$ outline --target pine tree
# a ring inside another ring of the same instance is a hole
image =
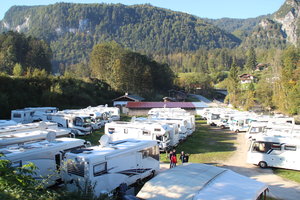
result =
[[[252,47],[248,50],[247,55],[245,67],[245,69],[247,73],[251,73],[255,68],[257,64],[256,54],[254,48]]]

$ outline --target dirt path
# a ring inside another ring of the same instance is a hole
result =
[[[262,169],[256,166],[246,163],[246,157],[248,145],[243,133],[239,133],[237,136],[236,151],[230,159],[226,161],[221,163],[223,166],[243,175],[247,176],[262,182],[268,184],[270,190],[269,194],[277,199],[292,200],[296,200],[300,199],[300,184],[292,181],[286,180],[274,174],[271,169]]]

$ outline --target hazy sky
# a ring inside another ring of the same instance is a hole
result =
[[[0,20],[3,19],[5,13],[11,6],[16,5],[44,5],[53,4],[57,2],[87,3],[121,3],[127,5],[149,3],[154,6],[170,9],[176,11],[180,11],[195,15],[200,17],[211,18],[215,19],[224,17],[235,18],[247,18],[256,17],[261,15],[270,14],[278,10],[285,0],[104,0],[100,1],[92,0],[59,0],[61,1],[52,0],[1,0],[0,9]]]

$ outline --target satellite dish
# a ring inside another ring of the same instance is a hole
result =
[[[56,138],[56,133],[52,131],[50,131],[46,136],[46,140],[49,142],[54,142]]]
[[[131,119],[131,122],[135,122],[136,121],[136,117],[134,115]]]
[[[48,127],[48,125],[43,121],[39,123],[39,128],[43,130],[47,129]]]
[[[111,138],[107,135],[103,135],[100,139],[99,142],[101,147],[105,147],[109,145],[110,139]]]

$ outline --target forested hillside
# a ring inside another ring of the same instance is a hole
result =
[[[43,39],[50,43],[53,54],[54,64],[56,67],[60,64],[70,64],[77,63],[80,61],[87,61],[87,57],[94,45],[101,42],[114,40],[125,47],[145,54],[164,53],[164,54],[185,51],[194,51],[200,48],[210,49],[213,48],[231,48],[239,45],[240,40],[231,34],[224,31],[212,25],[197,17],[187,14],[159,8],[148,5],[143,5],[127,6],[120,4],[81,4],[59,3],[54,5],[44,6],[21,7],[19,6],[12,7],[6,14],[1,23],[1,31],[10,30],[20,31],[32,36]]]

